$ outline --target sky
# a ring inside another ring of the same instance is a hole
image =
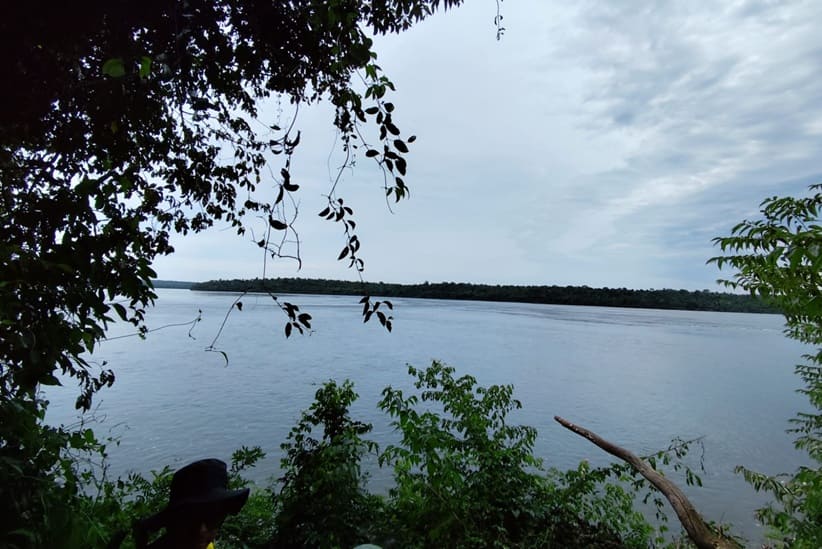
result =
[[[410,283],[447,281],[496,284],[585,285],[597,287],[720,289],[715,280],[724,274],[705,261],[718,253],[710,239],[728,234],[737,221],[757,216],[759,202],[768,196],[806,194],[808,185],[822,180],[822,36],[816,25],[822,18],[822,1],[730,1],[702,2],[504,0],[502,6],[505,35],[496,41],[494,0],[472,0],[455,10],[439,13],[402,34],[375,38],[378,63],[396,86],[394,117],[404,136],[417,135],[407,159],[411,199],[387,208],[381,171],[364,157],[343,176],[338,192],[354,210],[367,281]],[[340,225],[318,218],[342,155],[327,102],[300,110],[295,124],[303,139],[293,159],[292,181],[300,184],[298,228],[302,266],[291,260],[266,261],[251,236],[241,237],[222,227],[172,240],[177,253],[154,262],[160,279],[200,281],[219,278],[298,277],[358,280],[357,273],[336,259],[345,241]],[[285,100],[264,106],[263,115],[287,124],[294,112]]]

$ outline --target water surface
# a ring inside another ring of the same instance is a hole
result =
[[[410,299],[394,299],[394,333],[388,334],[374,322],[362,325],[357,297],[300,295],[284,297],[314,316],[310,336],[284,338],[285,316],[268,296],[245,296],[242,311],[233,310],[216,345],[230,357],[227,366],[221,354],[203,351],[215,336],[236,295],[182,290],[159,290],[160,300],[147,316],[150,328],[194,320],[202,310],[202,320],[188,337],[188,328],[169,328],[150,333],[146,342],[132,336],[104,342],[92,358],[116,370],[117,382],[97,396],[98,435],[111,430],[121,441],[111,452],[111,472],[146,471],[169,464],[175,467],[205,456],[226,459],[240,445],[260,445],[270,456],[252,474],[258,482],[278,473],[279,447],[302,410],[310,405],[318,383],[331,378],[353,380],[361,397],[353,412],[357,418],[374,423],[373,439],[383,444],[397,439],[376,404],[385,385],[411,388],[406,364],[424,367],[436,358],[476,377],[481,384],[512,383],[523,407],[512,420],[539,428],[536,452],[550,465],[568,469],[584,458],[597,465],[611,462],[602,451],[556,424],[551,417],[562,415],[639,454],[665,449],[672,437],[704,437],[704,488],[689,490],[698,508],[710,519],[729,522],[754,540],[762,535],[751,513],[764,500],[731,471],[738,463],[768,473],[791,471],[803,461],[785,431],[788,419],[808,404],[795,391],[800,385],[792,370],[805,348],[782,335],[782,317],[774,315],[651,310]],[[72,422],[74,390],[70,387],[50,391],[49,422]],[[384,490],[391,476],[386,471],[374,473],[375,490]],[[112,337],[129,333],[124,325],[111,330]]]

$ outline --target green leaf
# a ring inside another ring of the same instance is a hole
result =
[[[140,65],[139,74],[141,78],[145,78],[149,76],[151,72],[152,60],[150,57],[144,56],[141,58]]]
[[[52,386],[62,386],[61,382],[54,376],[51,374],[43,377],[39,381],[41,385]]]
[[[127,321],[127,312],[124,306],[118,303],[113,303],[112,305],[115,310],[122,321]]]
[[[113,78],[118,78],[123,77],[126,73],[124,65],[122,58],[113,58],[105,62],[102,67],[102,73]]]

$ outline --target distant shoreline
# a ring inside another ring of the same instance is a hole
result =
[[[591,288],[587,286],[535,286],[491,285],[447,282],[417,284],[367,283],[322,279],[277,278],[273,279],[249,279],[215,280],[196,283],[192,282],[157,280],[154,284],[156,288],[171,288],[201,291],[214,291],[335,295],[366,295],[387,298],[397,297],[547,304],[678,310],[779,314],[779,310],[753,296],[719,292],[664,289],[660,290],[636,290],[624,288]]]
[[[155,288],[176,289],[190,289],[197,283],[188,281],[164,280],[154,280],[153,284]]]

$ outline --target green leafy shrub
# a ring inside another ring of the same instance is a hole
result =
[[[106,539],[107,534],[88,513],[82,512],[82,504],[89,499],[85,492],[99,485],[97,464],[105,458],[105,445],[97,440],[93,431],[84,425],[57,428],[43,424],[47,403],[38,396],[31,399],[0,399],[0,517],[0,547],[16,548],[39,547],[92,547]]]
[[[389,446],[380,456],[380,463],[393,465],[396,485],[390,492],[394,520],[403,530],[406,544],[422,546],[503,546],[521,541],[531,524],[544,514],[542,480],[535,472],[541,464],[531,454],[537,431],[531,427],[507,425],[506,415],[522,405],[512,398],[513,388],[508,386],[479,387],[472,376],[454,377],[454,368],[435,362],[427,370],[418,370],[409,366],[409,374],[417,378],[415,386],[422,393],[405,397],[401,391],[389,387],[385,389],[379,407],[390,415],[402,438],[400,445]],[[440,406],[443,414],[431,410],[419,412],[416,408],[421,401]]]
[[[794,426],[790,431],[797,435],[796,448],[807,452],[814,465],[800,468],[792,474],[769,476],[741,467],[736,468],[755,489],[767,491],[775,498],[773,503],[758,511],[757,516],[770,530],[770,534],[780,545],[808,549],[822,547],[822,228],[819,224],[819,213],[822,206],[822,185],[811,186],[812,196],[800,198],[788,197],[771,197],[761,203],[761,219],[741,222],[733,228],[731,236],[714,239],[724,255],[709,260],[720,267],[729,266],[736,270],[733,279],[720,281],[730,288],[741,289],[763,298],[780,309],[785,315],[785,335],[814,347],[818,350],[804,357],[806,361],[794,369],[805,385],[800,391],[807,396],[815,412],[798,414],[792,421]]]
[[[229,485],[230,489],[250,488],[252,492],[239,514],[227,517],[220,530],[217,546],[221,549],[260,549],[268,547],[275,531],[275,522],[276,508],[270,491],[257,486],[242,476],[242,472],[256,465],[257,462],[265,457],[265,453],[257,446],[251,448],[243,447],[235,451],[232,455],[229,471]]]
[[[577,468],[565,471],[552,469],[548,472],[553,522],[551,546],[607,546],[609,541],[618,540],[620,546],[639,548],[649,547],[652,543],[653,528],[635,507],[635,497],[639,484],[632,491],[630,487],[636,479],[620,465],[592,469],[587,461],[581,461]],[[658,536],[654,541],[664,544],[664,539]]]
[[[455,377],[455,369],[436,361],[425,370],[408,367],[419,393],[406,396],[401,391],[390,387],[384,390],[379,407],[389,414],[401,435],[401,443],[386,448],[380,457],[380,464],[390,464],[394,467],[395,487],[389,492],[389,524],[400,547],[624,547],[623,534],[634,547],[647,546],[650,527],[632,507],[633,497],[617,485],[602,485],[607,475],[585,475],[582,468],[576,473],[544,475],[541,461],[533,455],[536,428],[508,423],[508,414],[521,407],[510,385],[483,387],[471,376]]]
[[[223,549],[255,549],[267,547],[350,547],[367,541],[387,547],[543,547],[584,548],[651,547],[664,542],[633,504],[643,485],[621,464],[592,470],[585,461],[572,471],[545,470],[533,453],[536,429],[509,423],[509,414],[520,407],[511,385],[483,387],[471,376],[457,377],[454,368],[435,362],[424,371],[409,366],[416,392],[409,395],[388,386],[378,406],[391,417],[401,440],[378,454],[377,445],[366,438],[372,426],[351,418],[350,408],[357,398],[351,381],[323,383],[282,446],[284,473],[277,486],[260,489],[242,475],[265,456],[259,447],[242,448],[233,453],[228,476],[231,488],[252,487],[251,495],[240,513],[225,520],[217,543]],[[154,514],[166,505],[173,471],[169,466],[145,476],[136,474],[112,481],[105,477],[105,466],[82,466],[95,456],[105,462],[105,446],[97,442],[90,430],[66,435],[55,429],[53,436],[67,436],[78,451],[64,456],[54,475],[74,479],[74,484],[49,482],[55,489],[55,506],[46,510],[53,529],[34,540],[24,540],[18,547],[106,547],[112,540],[121,541],[121,549],[133,549],[134,541],[129,534],[133,520]],[[378,463],[392,466],[395,483],[387,499],[369,493],[361,462],[367,454],[379,455]],[[667,465],[671,458],[681,458],[688,444],[679,444],[648,458]],[[57,496],[70,495],[58,506]]]
[[[362,437],[371,431],[372,425],[352,420],[348,409],[357,397],[351,382],[347,380],[341,385],[329,380],[316,392],[315,401],[302,415],[298,423],[291,431],[282,447],[285,453],[282,463],[284,472],[279,493],[274,496],[277,511],[275,543],[276,547],[351,547],[368,539],[381,507],[380,499],[368,493],[366,486],[367,475],[361,469],[362,457],[369,452],[376,452],[377,444]]]

